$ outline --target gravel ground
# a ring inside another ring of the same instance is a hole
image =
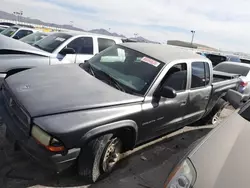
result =
[[[62,174],[54,174],[38,165],[36,162],[32,161],[20,151],[14,151],[12,146],[4,139],[5,127],[0,125],[0,188],[19,188],[30,187],[34,188],[57,187],[79,187],[83,188],[87,187],[96,188],[107,188],[111,187],[122,188],[158,188],[162,187],[167,175],[173,166],[192,146],[195,141],[207,134],[214,126],[191,127],[187,127],[164,137],[135,149],[131,152],[127,152],[115,171],[107,178],[93,185],[86,185],[76,173],[74,168],[68,170]],[[229,107],[222,112],[223,119],[233,112],[232,108]]]

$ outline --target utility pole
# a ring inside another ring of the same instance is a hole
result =
[[[70,21],[71,28],[72,27],[73,27],[74,22],[72,21]]]
[[[138,34],[139,33],[134,33],[134,37],[137,38]]]
[[[192,35],[191,44],[192,47],[193,43],[195,32],[194,30],[191,30]]]

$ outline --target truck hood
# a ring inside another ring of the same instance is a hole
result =
[[[136,102],[142,101],[145,98],[125,93],[114,88],[92,76],[76,64],[68,64],[66,65],[54,65],[31,69],[14,75],[6,79],[7,88],[11,91],[14,97],[27,111],[31,117],[35,117],[48,115],[69,112],[90,109]]]
[[[238,113],[235,113],[227,119],[218,127],[209,134],[204,143],[199,145],[189,156],[196,169],[197,175],[197,179],[194,188],[198,187],[207,188],[220,188],[225,187],[229,188],[240,187],[249,187],[249,183],[250,155],[250,148],[247,146],[250,141],[250,122],[241,117]]]
[[[0,34],[0,58],[1,60],[1,55],[13,55],[18,54],[18,55],[22,54],[26,54],[44,56],[50,56],[51,54],[42,50],[39,49],[35,47],[20,41]]]

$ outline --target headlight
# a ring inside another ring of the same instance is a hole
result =
[[[35,126],[32,127],[31,134],[39,144],[43,145],[47,150],[54,152],[60,152],[65,150],[65,148],[63,144],[58,140],[57,139],[52,137],[47,133],[37,126],[33,125]]]
[[[194,184],[196,179],[196,171],[193,165],[188,158],[184,162],[179,165],[173,170],[169,176],[167,181],[165,185],[165,188],[189,188],[193,187]]]

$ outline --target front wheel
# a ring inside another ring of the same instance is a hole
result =
[[[85,146],[82,149],[82,150],[78,159],[78,171],[81,176],[83,176],[84,179],[90,183],[96,182],[99,179],[109,174],[114,169],[120,158],[122,150],[122,143],[120,139],[116,137],[115,138],[112,134],[108,134],[99,137],[91,141]]]

